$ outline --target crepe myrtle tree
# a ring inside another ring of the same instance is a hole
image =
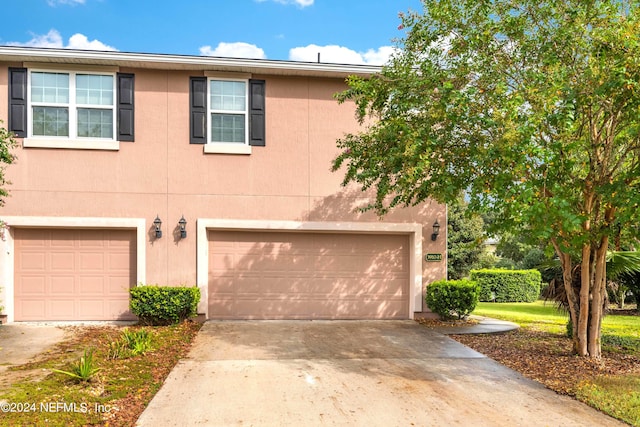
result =
[[[463,189],[469,196],[469,210],[494,212],[493,232],[510,230],[549,242],[561,262],[573,328],[573,349],[578,355],[601,357],[601,323],[605,301],[606,253],[616,227],[637,233],[640,195],[640,1],[608,0],[423,0],[423,11],[402,13],[399,29],[404,32],[395,54],[380,72],[369,77],[348,77],[348,89],[336,95],[339,102],[354,101],[363,131],[346,135],[336,142],[341,150],[332,167],[345,173],[343,184],[355,183],[376,193],[369,207],[382,216],[395,206],[415,205],[429,198],[446,203],[453,202]],[[571,283],[580,273],[577,290]]]

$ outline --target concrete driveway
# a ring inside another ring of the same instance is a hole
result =
[[[138,426],[228,426],[232,425],[253,426],[443,426],[620,426],[624,425],[572,399],[559,395],[480,354],[442,335],[411,321],[246,321],[242,322],[208,322],[204,324],[187,359],[178,364],[138,421]]]

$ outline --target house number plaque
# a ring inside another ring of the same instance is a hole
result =
[[[442,261],[443,258],[441,253],[427,253],[425,256],[425,261],[429,262],[433,262]]]

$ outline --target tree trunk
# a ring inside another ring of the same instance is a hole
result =
[[[593,358],[600,359],[601,355],[601,324],[603,315],[606,286],[606,254],[608,247],[608,237],[604,236],[602,239],[599,247],[596,252],[595,267],[591,292],[591,299],[590,316],[588,332],[588,355]]]
[[[577,348],[577,354],[581,356],[588,356],[588,334],[590,309],[590,294],[592,279],[591,271],[592,259],[592,252],[590,243],[583,245],[581,265],[581,278],[579,297],[579,308],[578,323],[574,325],[574,348]]]
[[[573,352],[577,354],[579,353],[579,348],[577,336],[577,328],[580,309],[580,304],[574,291],[573,282],[573,264],[570,255],[561,251],[559,246],[556,240],[552,238],[551,241],[561,262],[563,277],[563,283],[567,300],[567,304],[569,309],[570,321],[573,326],[572,331]]]
[[[557,250],[562,265],[564,285],[570,317],[573,327],[572,339],[574,354],[591,357],[598,359],[601,357],[601,322],[603,315],[606,278],[606,252],[608,245],[608,241],[603,241],[598,250],[592,252],[590,244],[583,247],[583,258],[581,263],[578,267],[579,276],[573,274],[573,265],[570,255]]]
[[[619,286],[617,293],[618,299],[618,308],[620,309],[624,309],[624,307],[626,296],[626,288]]]

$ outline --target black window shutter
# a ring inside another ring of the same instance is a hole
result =
[[[27,68],[13,68],[9,67],[9,93],[8,130],[14,133],[16,137],[24,138],[27,137]]]
[[[134,141],[134,127],[135,123],[134,102],[134,95],[135,91],[134,84],[134,74],[117,73],[117,137],[118,141],[126,141],[130,142]]]
[[[249,140],[249,145],[254,146],[266,146],[265,131],[265,80],[259,80],[251,79],[249,82],[250,89],[249,94],[250,98],[249,103],[249,125],[250,129]]]
[[[206,144],[207,140],[207,128],[206,124],[207,106],[207,77],[190,77],[190,144]]]

